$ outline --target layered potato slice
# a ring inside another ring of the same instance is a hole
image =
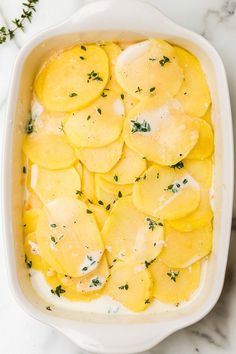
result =
[[[112,87],[112,89],[117,91],[120,95],[123,91],[119,84],[118,83],[115,76],[115,68],[117,60],[117,59],[122,51],[119,45],[112,42],[106,42],[108,43],[101,44],[101,46],[106,53],[108,57],[109,61],[109,74],[108,87]],[[103,95],[105,97],[109,94],[109,90],[104,90]]]
[[[103,178],[103,176],[101,175],[97,175],[96,177],[96,181],[106,192],[111,193],[117,196],[118,196],[119,192],[123,193],[122,194],[122,196],[126,196],[131,194],[133,190],[133,184],[118,184],[113,178],[114,183],[112,183]]]
[[[87,107],[76,112],[71,115],[65,124],[65,132],[70,141],[77,147],[91,147],[95,148],[105,146],[110,144],[119,138],[123,127],[124,115],[124,104],[121,97],[112,87],[108,87],[106,92],[109,92],[106,97],[101,96],[97,100]]]
[[[100,205],[99,203],[99,205],[92,203],[92,204],[90,203],[88,207],[88,210],[92,211],[92,212],[94,215],[97,223],[100,230],[102,230],[102,229],[107,218],[109,214],[108,210],[106,210],[106,205]]]
[[[150,269],[152,276],[154,280],[154,286],[153,293],[155,298],[161,302],[173,304],[177,304],[182,301],[187,301],[193,293],[199,286],[200,280],[200,270],[201,272],[200,262],[196,262],[190,267],[182,269],[171,268],[160,261],[156,261],[151,265]]]
[[[93,271],[87,275],[80,277],[70,277],[67,275],[58,274],[58,277],[62,285],[64,285],[76,291],[78,291],[84,293],[88,293],[101,290],[105,285],[110,273],[109,270],[107,261],[105,256],[103,256],[97,268]]]
[[[124,139],[127,145],[144,156],[149,160],[164,165],[171,165],[175,164],[180,160],[186,157],[196,144],[199,136],[199,126],[198,121],[183,112],[177,102],[157,95],[158,96],[144,100],[133,109],[130,112],[125,121],[124,128]]]
[[[25,262],[28,268],[32,268],[36,270],[41,270],[42,268],[42,260],[40,255],[39,248],[37,242],[36,237],[34,232],[32,232],[28,234],[27,235],[24,242],[25,260]]]
[[[156,93],[165,92],[172,96],[176,94],[180,88],[183,80],[183,72],[177,61],[174,48],[165,41],[152,39],[131,45],[122,52],[119,56],[116,63],[116,77],[118,82],[125,91],[139,100],[150,96]]]
[[[111,183],[124,184],[129,184],[134,183],[135,179],[141,175],[146,168],[146,161],[143,156],[131,149],[125,145],[123,148],[122,156],[118,162],[110,171],[105,174],[102,174],[103,179]]]
[[[102,48],[97,45],[76,45],[75,47],[62,51],[51,57],[47,63],[42,68],[35,80],[34,87],[36,94],[46,109],[50,111],[69,112],[80,109],[86,106],[99,96],[102,92],[108,80],[109,74],[109,70],[108,57]]]
[[[213,164],[211,159],[199,160],[193,160],[185,159],[183,163],[185,168],[196,181],[204,188],[210,188],[212,184],[212,178]]]
[[[150,302],[152,295],[152,290],[153,284],[151,276],[147,269],[141,269],[138,263],[128,261],[123,262],[118,262],[112,267],[111,272],[111,276],[106,287],[105,288],[104,293],[109,295],[115,300],[120,302],[126,307],[131,310],[137,312],[145,310],[148,306]]]
[[[148,168],[138,181],[135,183],[133,191],[133,202],[136,207],[143,212],[154,216],[164,220],[173,220],[178,219],[187,215],[194,211],[198,206],[200,202],[200,189],[199,185],[195,180],[184,168],[180,169],[157,165],[153,165]]]
[[[208,189],[201,189],[201,197],[199,205],[193,212],[189,214],[182,218],[174,220],[169,220],[169,225],[178,231],[183,232],[189,232],[195,230],[204,226],[210,223],[213,217],[213,214],[209,198],[209,193]]]
[[[82,188],[81,192],[82,192],[81,194],[80,191],[77,192],[79,197],[82,195],[89,200],[93,202],[96,198],[95,193],[95,180],[94,173],[90,172],[83,164],[82,172],[83,170],[82,179]]]
[[[39,215],[40,215],[40,208],[31,208],[33,209],[25,210],[23,213],[23,222],[24,232],[26,235],[35,231],[36,229],[37,224]]]
[[[165,240],[166,244],[158,258],[164,263],[170,267],[179,268],[183,268],[187,267],[206,256],[209,254],[212,248],[212,225],[208,223],[208,225],[190,232],[181,232],[176,230],[172,228],[168,225],[165,225]]]
[[[200,63],[197,58],[182,48],[175,47],[175,51],[179,64],[183,70],[184,74],[184,80],[180,89],[176,96],[176,97],[181,103],[186,113],[194,116],[201,117],[205,114],[211,102],[211,99],[209,90],[205,75],[203,71]]]
[[[123,260],[131,259],[135,262],[139,263],[148,264],[160,254],[164,241],[163,222],[156,218],[151,217],[137,210],[133,205],[131,197],[126,197],[118,200],[114,206],[109,216],[106,221],[102,231],[103,240],[106,248],[109,263],[112,264],[118,259]]]
[[[210,157],[212,155],[214,148],[214,139],[213,132],[211,127],[207,122],[202,119],[198,119],[199,127],[199,138],[196,145],[194,147],[190,152],[187,157],[189,159],[194,159],[203,160]]]
[[[76,197],[76,192],[81,189],[81,179],[78,173],[74,167],[66,169],[60,170],[51,170],[45,169],[36,165],[32,165],[31,170],[31,187],[34,191],[39,197],[41,201],[45,204],[49,201],[61,197]]]
[[[115,141],[108,145],[96,148],[86,147],[78,148],[74,151],[76,151],[76,155],[81,162],[92,172],[101,173],[105,173],[109,171],[116,164],[120,158],[122,153],[123,143],[123,139],[120,137]]]
[[[99,230],[93,214],[90,211],[85,203],[76,199],[65,197],[52,200],[46,204],[39,217],[36,232],[36,236],[41,256],[56,272],[68,275],[74,277],[85,275],[94,270],[98,265],[103,253],[104,249]]]
[[[33,127],[33,132],[25,136],[23,144],[23,150],[24,154],[28,157],[30,161],[42,167],[49,169],[61,169],[69,167],[73,165],[76,160],[76,156],[74,150],[64,133],[64,122],[67,116],[63,115],[57,114],[42,113],[35,121]]]

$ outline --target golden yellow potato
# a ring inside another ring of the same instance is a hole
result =
[[[95,196],[95,186],[94,177],[94,173],[90,172],[83,164],[83,169],[82,188],[82,193],[83,197],[87,198],[88,200],[93,201],[96,199]],[[78,192],[78,197],[82,196],[80,195],[82,194]]]
[[[157,95],[157,96],[142,101],[131,110],[125,121],[123,134],[125,142],[130,148],[138,152],[144,156],[149,160],[164,165],[173,165],[187,156],[197,143],[199,135],[199,126],[197,121],[184,113],[179,107],[174,100],[166,100],[166,97],[162,97]]]
[[[74,290],[77,291],[84,293],[96,292],[102,289],[105,285],[110,273],[109,270],[106,258],[107,257],[103,256],[97,268],[86,276],[78,277],[69,277],[68,275],[58,274],[58,279],[60,280],[61,284]]]
[[[200,282],[200,263],[198,262],[194,263],[191,267],[180,269],[171,268],[159,261],[155,261],[150,268],[150,269],[154,282],[154,297],[158,300],[165,303],[177,304],[182,301],[187,301],[198,287]]]
[[[210,124],[211,127],[212,125],[212,109],[211,104],[208,109],[204,115],[205,116],[200,117],[203,119],[209,124]]]
[[[34,191],[39,197],[44,204],[53,199],[61,197],[76,197],[76,192],[81,189],[81,180],[79,175],[75,168],[73,167],[67,169],[59,170],[48,170],[40,167],[36,165],[32,165],[31,170],[31,187]]]
[[[197,209],[193,211],[193,212],[182,218],[174,220],[171,220],[168,222],[171,227],[181,232],[189,232],[195,230],[204,226],[210,223],[213,217],[213,213],[211,207],[209,197],[209,190],[207,189],[202,189],[201,192],[201,196],[200,203]]]
[[[78,160],[74,166],[79,175],[82,181],[83,173],[83,169],[82,165]]]
[[[103,205],[99,204],[99,205],[92,203],[94,204],[90,204],[89,202],[88,207],[93,213],[95,217],[97,223],[100,230],[102,230],[102,229],[107,218],[109,214],[109,213],[106,209],[106,204],[105,206],[103,202]],[[101,201],[98,202],[101,203]]]
[[[214,139],[213,132],[211,127],[207,122],[202,119],[198,119],[199,127],[199,138],[196,145],[194,147],[190,152],[187,157],[189,159],[194,159],[203,160],[210,157],[212,155],[214,148]]]
[[[206,256],[211,252],[212,244],[212,227],[210,223],[208,225],[190,232],[181,232],[176,230],[172,228],[168,225],[165,226],[165,246],[162,250],[161,254],[159,255],[159,259],[164,263],[170,267],[179,268],[183,268],[187,267]]]
[[[108,80],[109,74],[109,68],[107,56],[103,49],[97,45],[76,45],[75,47],[67,49],[52,56],[48,62],[44,65],[35,80],[34,87],[36,94],[46,109],[50,111],[71,112],[82,108],[86,106],[99,96],[102,92]]]
[[[125,113],[126,117],[132,109],[139,103],[139,100],[138,100],[131,95],[127,93],[124,93],[124,96],[121,97],[124,97]]]
[[[108,57],[109,61],[109,77],[108,86],[115,90],[119,93],[121,94],[122,92],[122,90],[120,86],[116,80],[115,73],[115,67],[117,59],[121,52],[121,49],[119,45],[112,42],[108,42],[101,45],[101,46],[106,53]],[[103,95],[104,99],[109,93],[109,90],[104,90],[102,95]]]
[[[148,40],[135,44],[131,45],[122,52],[119,56],[116,63],[116,77],[118,82],[125,91],[139,100],[154,94],[161,92],[166,92],[172,96],[176,94],[180,88],[183,78],[183,72],[177,61],[174,48],[169,44],[166,41],[153,39],[154,40]]]
[[[59,278],[59,276],[46,262],[42,261],[43,265],[42,268],[42,272],[46,281],[51,288],[50,290],[49,288],[50,293],[57,297],[62,297],[67,299],[71,301],[82,301],[87,302],[97,298],[101,296],[101,291],[95,291],[87,293],[80,292],[73,289],[62,284]]]
[[[38,245],[37,242],[34,231],[28,234],[27,235],[24,242],[25,260],[25,261],[27,268],[32,268],[36,270],[41,270],[42,266],[41,258]]]
[[[109,263],[112,264],[118,259],[123,260],[131,259],[138,263],[147,264],[157,257],[161,251],[162,247],[164,243],[163,222],[156,218],[151,217],[138,211],[133,205],[131,197],[125,197],[118,200],[115,204],[109,216],[106,221],[102,231],[103,240],[106,248]]]
[[[160,218],[164,220],[171,220],[178,219],[193,212],[198,206],[200,202],[200,188],[198,184],[184,168],[180,169],[157,165],[151,165],[135,184],[133,190],[133,202],[136,207],[143,212]]]
[[[140,269],[139,264],[132,262],[118,262],[111,268],[111,276],[106,287],[105,286],[104,294],[108,294],[115,300],[120,302],[126,307],[131,310],[137,312],[145,310],[150,302],[150,298],[152,297],[152,285],[153,287],[152,279],[148,270],[146,269]]]
[[[26,156],[34,163],[42,167],[49,169],[61,169],[69,167],[73,165],[76,160],[76,156],[73,148],[68,141],[68,140],[64,133],[64,125],[65,115],[57,115],[57,116],[44,113],[35,121],[33,132],[25,136],[23,143],[23,150]]]
[[[212,180],[213,164],[211,159],[199,160],[191,160],[185,159],[183,162],[185,168],[196,181],[205,188],[210,188],[212,184]]]
[[[24,207],[24,210],[37,209],[41,209],[43,205],[41,201],[36,194],[30,191],[27,196]],[[27,188],[29,188],[31,186],[27,185]]]
[[[77,158],[92,172],[101,173],[105,173],[109,171],[116,164],[120,158],[122,153],[123,143],[123,139],[120,137],[115,141],[108,145],[100,147],[94,148],[86,147],[78,148],[75,150]]]
[[[102,182],[103,181],[101,177],[97,175],[95,177],[96,184],[95,182],[95,189],[96,197],[98,201],[102,201],[108,210],[112,210],[111,209],[113,205],[116,201],[118,198],[118,193],[119,195],[119,196],[123,196],[121,191],[120,193],[118,192],[117,194],[113,192],[109,192],[104,189]]]
[[[24,234],[26,234],[26,235],[35,231],[38,220],[39,214],[40,216],[40,210],[42,209],[36,208],[32,208],[34,209],[25,210],[23,214],[23,218]]]
[[[102,175],[96,175],[96,179],[97,183],[101,186],[103,190],[116,196],[118,196],[119,192],[121,192],[122,196],[126,196],[132,194],[133,188],[133,184],[120,184],[116,183],[115,179],[118,179],[116,178],[114,179],[114,183],[111,183],[104,179]]]
[[[65,197],[52,200],[46,204],[40,215],[36,231],[36,236],[41,256],[53,269],[59,273],[66,274],[73,277],[85,275],[95,269],[98,265],[103,253],[104,249],[99,230],[92,212],[84,202],[71,198]]]
[[[118,162],[110,171],[106,173],[101,175],[105,180],[111,183],[122,184],[130,184],[134,182],[137,177],[141,175],[141,174],[146,168],[146,161],[143,156],[137,153],[129,148],[125,145],[123,148],[122,156]]]
[[[201,65],[197,58],[182,48],[175,47],[175,51],[179,64],[183,70],[184,74],[184,80],[180,89],[176,96],[182,105],[186,113],[195,116],[200,117],[204,115],[208,108],[211,102],[211,99],[208,86],[206,79],[205,74],[202,69]]]
[[[78,147],[100,147],[108,145],[118,139],[121,134],[124,118],[124,104],[122,99],[116,91],[111,88],[108,95],[105,97],[101,96],[89,106],[72,114],[65,124],[65,132],[71,142]]]

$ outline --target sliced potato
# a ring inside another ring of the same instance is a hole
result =
[[[25,262],[28,268],[32,268],[31,267],[36,270],[41,270],[42,268],[42,262],[35,234],[36,233],[32,232],[28,234],[27,233],[24,244],[25,258]]]
[[[53,269],[59,273],[66,274],[73,277],[82,276],[94,270],[98,265],[103,253],[104,249],[99,230],[92,212],[88,208],[84,202],[71,198],[65,197],[52,200],[46,204],[41,213],[39,218],[36,232],[36,236],[41,256]]]
[[[183,72],[176,59],[174,48],[169,44],[166,41],[153,39],[155,40],[146,40],[146,41],[131,45],[122,52],[119,56],[116,63],[116,77],[118,82],[125,91],[138,99],[142,99],[158,92],[167,92],[172,96],[177,93],[183,80]]]
[[[189,159],[194,159],[203,160],[210,157],[212,155],[214,148],[214,139],[213,132],[211,127],[207,122],[202,119],[198,119],[199,127],[199,138],[196,145],[194,147],[190,152],[187,157]]]
[[[133,191],[133,200],[134,204],[137,208],[145,213],[158,217],[164,220],[171,220],[178,219],[193,212],[198,206],[200,202],[200,188],[198,184],[184,168],[180,169],[157,165],[153,165],[148,168],[140,179],[135,183]]]
[[[170,267],[179,268],[183,268],[187,267],[206,256],[210,253],[212,246],[212,227],[210,223],[208,225],[190,232],[181,232],[176,230],[172,228],[168,225],[165,226],[165,240],[166,244],[161,253],[159,259]]]
[[[146,168],[146,160],[139,154],[129,148],[125,145],[123,149],[122,155],[119,161],[110,171],[105,174],[100,175],[106,180],[111,183],[124,184],[130,184],[134,182],[137,177],[141,175],[141,174]]]
[[[199,128],[198,121],[185,114],[174,100],[166,100],[166,97],[162,97],[157,95],[157,96],[142,101],[131,111],[125,121],[123,136],[124,134],[125,143],[132,149],[138,152],[144,156],[149,160],[164,165],[171,165],[175,164],[180,160],[186,157],[196,144],[199,136]]]
[[[210,188],[212,184],[212,178],[213,164],[211,159],[206,159],[201,161],[197,160],[191,160],[185,159],[183,163],[185,168],[196,181],[205,188]]]
[[[97,223],[100,230],[102,229],[107,218],[109,214],[107,210],[106,209],[106,205],[103,205],[89,204],[88,207],[93,213],[95,217]]]
[[[44,113],[39,117],[38,117],[34,124],[34,131],[30,134],[25,137],[23,143],[23,150],[26,156],[34,163],[42,167],[49,169],[61,169],[69,167],[73,165],[76,160],[76,156],[73,148],[68,141],[68,140],[64,133],[64,125],[65,115],[51,115]]]
[[[25,210],[36,209],[41,209],[43,205],[41,201],[38,196],[34,193],[30,191],[27,196],[27,198],[25,202],[24,208]],[[27,188],[31,187],[27,185]],[[29,182],[30,184],[30,181]]]
[[[182,301],[187,301],[193,293],[198,287],[200,282],[200,263],[198,262],[194,263],[191,267],[180,269],[171,268],[160,261],[155,261],[150,268],[150,269],[154,282],[154,297],[158,300],[165,303],[177,304]]]
[[[32,208],[34,209],[25,210],[23,214],[23,218],[24,234],[26,234],[33,233],[36,229],[37,224],[39,215],[40,215],[40,210],[42,209],[36,208]]]
[[[177,56],[178,62],[183,70],[184,74],[184,80],[180,89],[176,97],[180,101],[183,106],[186,113],[195,116],[200,117],[204,115],[208,108],[211,102],[211,99],[208,86],[205,75],[199,62],[197,58],[182,48],[175,47],[175,52]]]
[[[97,268],[93,271],[87,275],[82,277],[70,277],[67,275],[58,274],[58,277],[61,283],[67,287],[76,291],[78,291],[84,293],[96,292],[102,289],[106,283],[110,273],[109,270],[105,255],[103,256]]]
[[[140,269],[139,264],[132,262],[117,262],[111,270],[111,277],[110,277],[104,293],[110,295],[114,299],[120,302],[126,307],[131,310],[137,312],[145,310],[150,302],[150,298],[152,297],[152,279],[148,270],[146,269]]]
[[[114,183],[111,183],[104,179],[103,176],[97,175],[96,178],[97,183],[107,192],[116,195],[114,196],[118,196],[119,192],[123,193],[122,194],[122,196],[126,196],[132,194],[133,188],[133,184],[117,184],[114,179]]]
[[[65,131],[70,141],[77,147],[100,147],[108,145],[118,139],[121,134],[124,118],[124,104],[122,99],[116,91],[111,89],[106,97],[101,97],[99,98],[89,106],[71,115],[65,124]]]
[[[127,116],[132,109],[139,103],[139,100],[138,100],[131,95],[126,93],[124,95],[125,114]]]
[[[189,232],[195,230],[204,226],[210,223],[213,217],[213,213],[211,207],[209,197],[209,193],[208,189],[202,189],[201,192],[201,196],[200,203],[197,209],[193,211],[193,212],[182,218],[174,220],[169,220],[169,225],[175,229],[181,232]]]
[[[209,107],[205,114],[203,114],[205,115],[200,118],[204,119],[208,124],[210,124],[211,127],[212,125],[212,124],[211,109],[212,111],[211,107],[212,108],[210,105]]]
[[[115,76],[115,67],[117,59],[121,52],[121,49],[119,45],[111,42],[108,42],[101,45],[103,49],[106,53],[108,57],[109,61],[109,73],[110,73],[109,77],[108,86],[114,90],[121,94],[122,90],[122,89],[118,83]],[[107,90],[105,89],[103,93],[104,98],[107,96],[105,95],[109,95],[109,90]]]
[[[114,206],[109,216],[106,221],[102,231],[103,240],[106,248],[109,262],[111,264],[118,259],[124,260],[131,259],[138,263],[143,263],[147,264],[157,257],[161,251],[164,241],[163,222],[158,219],[151,217],[142,213],[135,208],[132,202],[132,197],[126,197],[118,200]]]
[[[82,188],[82,192],[83,196],[93,202],[96,198],[95,197],[95,189],[94,174],[91,172],[83,165],[83,169]]]
[[[69,112],[80,109],[86,106],[99,96],[102,92],[108,80],[109,74],[108,58],[103,49],[97,45],[78,45],[74,47],[58,53],[50,58],[50,59],[42,68],[35,80],[34,87],[36,94],[46,109],[52,111]]]
[[[39,197],[44,204],[53,199],[60,197],[76,197],[76,192],[81,190],[81,180],[79,175],[75,168],[73,167],[67,169],[59,170],[48,170],[40,167],[36,165],[32,165],[31,170],[31,187],[34,191]]]
[[[85,147],[81,148],[77,148],[75,151],[77,156],[87,168],[90,172],[104,173],[108,172],[118,161],[121,157],[123,145],[123,140],[124,139],[120,138],[108,145],[102,147],[94,148]]]
[[[103,183],[103,179],[98,175],[96,175],[95,178],[96,184],[95,182],[96,197],[98,201],[102,201],[105,206],[110,210],[111,208],[118,198],[118,194],[120,195],[118,191],[118,193],[110,192],[104,189]]]
[[[83,173],[83,169],[82,164],[78,161],[74,166],[79,175],[82,181]]]

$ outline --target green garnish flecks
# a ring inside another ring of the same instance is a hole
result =
[[[149,226],[148,224],[150,230],[153,231],[156,227],[158,224],[156,221],[150,218],[145,219],[149,222]]]
[[[128,290],[129,288],[129,286],[127,282],[125,285],[122,285],[118,287],[120,290]]]
[[[58,297],[62,296],[60,295],[66,292],[62,287],[63,286],[59,285],[54,289],[51,289],[51,293],[58,296]]]
[[[153,260],[149,261],[145,260],[144,263],[145,264],[145,268],[148,268],[156,259],[155,257]]]
[[[180,169],[184,167],[184,163],[181,161],[179,161],[179,162],[175,164],[170,166],[170,167],[176,169],[174,168]]]
[[[118,182],[119,177],[117,175],[113,175],[115,176],[113,177],[116,183],[117,182]]]
[[[88,78],[87,80],[88,84],[91,80],[93,81],[100,82],[98,81],[103,81],[103,80],[99,75],[99,73],[98,73],[93,70],[91,72],[87,74]]]
[[[88,209],[86,210],[87,214],[91,214],[94,213],[90,210]]]
[[[172,281],[176,282],[176,278],[179,274],[179,271],[176,271],[170,270],[167,274],[170,278]]]
[[[133,133],[140,132],[147,132],[151,131],[151,127],[149,123],[146,121],[145,120],[141,123],[136,120],[131,120],[132,126],[131,132]]]
[[[32,262],[30,259],[29,261],[26,254],[25,257],[25,263],[28,269],[31,269],[32,267]]]
[[[69,97],[75,97],[79,95],[75,92],[71,92],[70,94],[69,92]]]
[[[160,65],[163,66],[167,63],[171,61],[170,60],[168,57],[164,56],[163,57],[161,60],[159,60]]]

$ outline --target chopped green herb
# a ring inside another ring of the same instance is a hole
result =
[[[64,124],[62,121],[61,124],[59,128],[59,130],[65,134],[64,128]]]
[[[23,166],[22,170],[23,174],[26,174],[27,172],[26,166]]]
[[[101,115],[102,114],[102,110],[99,108],[97,108],[97,112]]]
[[[76,190],[76,195],[82,196],[83,192],[79,190]]]
[[[101,199],[100,201],[99,199],[98,204],[103,205],[104,205],[103,201]]]
[[[128,290],[129,288],[129,286],[127,282],[126,284],[118,287],[119,289],[124,290]]]
[[[56,245],[58,243],[53,235],[52,237],[51,235],[51,241]]]
[[[176,278],[179,274],[179,271],[175,272],[176,271],[169,270],[171,271],[166,274],[171,278],[169,279],[174,280],[172,281],[176,282]]]
[[[159,173],[159,171],[156,176],[157,178],[158,180],[160,176]]]
[[[35,122],[33,118],[31,117],[33,116],[31,116],[28,121],[26,125],[25,131],[27,135],[28,133],[28,135],[31,134],[34,130],[34,122]]]
[[[170,60],[168,57],[164,56],[163,55],[163,60],[162,58],[159,62],[161,66],[163,66],[167,63],[171,61]]]
[[[146,299],[145,302],[145,304],[150,304],[150,299]]]
[[[91,115],[88,115],[87,120],[90,120],[91,119]]]
[[[46,308],[48,311],[52,311],[51,306],[47,306]]]
[[[119,179],[117,175],[113,175],[115,176],[113,177],[116,182],[118,182],[118,178]]]
[[[156,89],[156,87],[152,87],[152,89],[151,87],[149,91],[151,92],[151,93],[155,91]]]
[[[141,123],[136,120],[131,120],[132,125],[133,124],[131,132],[133,133],[140,132],[147,132],[151,131],[151,127],[149,123],[145,121],[145,120]]]
[[[156,61],[158,59],[156,57],[153,57],[149,58],[149,61]]]
[[[169,191],[173,192],[171,193],[176,193],[180,190],[178,189],[182,186],[178,183],[174,183],[176,184],[171,184],[167,187],[168,188],[164,190]]]
[[[143,180],[146,180],[146,176],[147,177],[145,173],[143,176]]]
[[[135,182],[137,182],[142,178],[140,177],[136,177],[135,180]]]
[[[87,271],[88,270],[88,266],[87,268],[86,266],[82,268],[82,271]]]
[[[176,169],[174,168],[180,169],[184,167],[184,163],[181,161],[179,161],[179,162],[175,164],[170,166],[170,167]]]
[[[91,284],[90,283],[89,287],[97,287],[102,285],[102,284],[97,276],[96,278],[92,279]]]
[[[106,207],[107,212],[109,210],[110,210],[111,205],[109,203]]]
[[[124,100],[124,94],[121,94],[121,99]]]
[[[92,212],[92,211],[88,209],[86,210],[87,214],[91,214]]]
[[[30,259],[29,261],[26,254],[25,256],[25,263],[28,269],[32,268],[32,262]]]
[[[118,197],[121,198],[122,196],[122,192],[120,190],[118,193]]]
[[[83,45],[81,45],[81,49],[85,51],[87,50],[85,46]]]
[[[153,231],[158,224],[156,221],[149,218],[145,219],[149,222],[149,229]]]
[[[98,75],[100,74],[96,73],[93,69],[91,72],[87,74],[88,78],[87,80],[88,84],[91,80],[98,82],[99,81],[103,81],[103,79]]]
[[[187,178],[186,180],[185,178],[183,181],[183,184],[187,184],[188,182]]]
[[[80,56],[81,61],[82,60],[84,60],[86,59],[82,56]]]
[[[145,266],[145,268],[148,268],[156,259],[155,257],[154,259],[150,261],[150,262],[145,260],[144,262]]]
[[[50,224],[51,229],[52,228],[56,228],[58,226],[54,223],[52,224]]]
[[[58,297],[62,296],[60,295],[66,292],[62,287],[63,286],[59,285],[54,289],[51,289],[51,293],[58,296]]]
[[[101,96],[105,98],[105,97],[109,96],[103,91],[101,95]]]
[[[158,223],[159,226],[163,226],[163,223],[161,222]]]
[[[135,93],[139,93],[143,90],[138,86],[136,91],[135,92]]]
[[[78,96],[78,94],[74,92],[70,93],[69,92],[69,97],[73,97]]]

